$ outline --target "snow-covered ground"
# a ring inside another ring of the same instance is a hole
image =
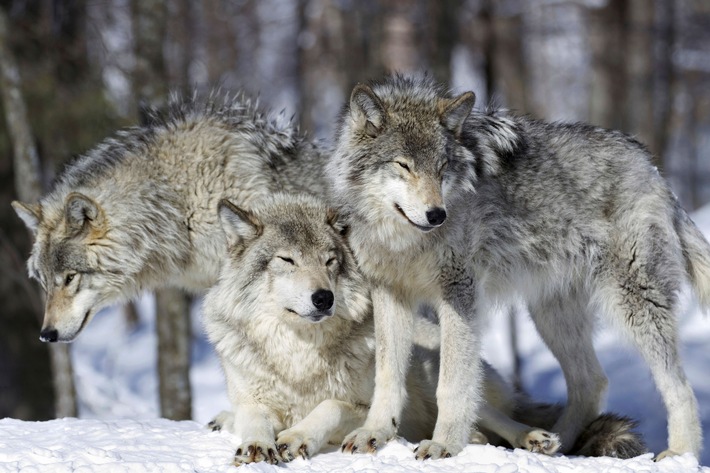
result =
[[[107,310],[93,321],[75,343],[73,349],[80,402],[81,419],[65,419],[35,423],[8,419],[0,420],[0,471],[57,472],[190,471],[207,472],[228,470],[238,439],[228,433],[207,431],[203,426],[214,414],[228,406],[222,375],[216,357],[202,334],[199,316],[199,304],[195,306],[192,380],[194,421],[174,422],[158,418],[155,339],[151,297],[147,296],[140,301],[141,319],[137,327],[128,327],[118,310]],[[244,471],[277,471],[283,469],[306,472],[382,472],[470,472],[510,473],[517,472],[684,472],[701,470],[710,473],[710,468],[702,467],[689,455],[652,462],[652,453],[630,460],[557,456],[549,457],[488,446],[470,446],[454,458],[430,462],[416,462],[411,453],[412,445],[400,440],[391,443],[376,455],[344,455],[332,449],[309,460],[298,460],[286,465],[248,465],[240,468]],[[609,329],[601,328],[596,341],[598,355],[610,381],[607,409],[639,419],[641,431],[653,453],[662,450],[666,442],[666,414],[647,367],[637,354]],[[684,366],[697,395],[706,438],[710,438],[710,377],[706,374],[710,361],[710,317],[703,315],[691,299],[686,302],[680,324]],[[539,339],[530,321],[524,315],[519,318],[518,329],[524,387],[537,399],[562,402],[565,397],[564,380],[556,362]],[[486,356],[502,373],[509,374],[511,369],[507,317],[495,317],[486,339]],[[710,206],[694,215],[695,222],[710,236],[710,211]],[[701,465],[710,465],[710,450],[707,439]]]

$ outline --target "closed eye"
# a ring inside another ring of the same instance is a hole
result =
[[[332,257],[326,262],[326,266],[329,267],[336,263],[337,262],[337,258],[336,257]]]
[[[395,163],[408,172],[411,172],[409,167],[406,163],[399,161],[395,161]]]
[[[279,259],[283,261],[292,265],[296,264],[295,263],[293,259],[288,257],[278,256],[277,256]]]

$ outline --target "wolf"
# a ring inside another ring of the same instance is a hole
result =
[[[47,342],[71,342],[102,307],[133,297],[142,291],[168,286],[179,287],[198,294],[216,282],[225,246],[216,211],[220,199],[228,198],[241,205],[278,190],[322,193],[325,188],[323,173],[324,155],[316,143],[310,140],[285,118],[262,110],[247,97],[213,94],[208,97],[195,96],[185,99],[174,96],[164,110],[150,110],[147,125],[122,130],[67,166],[49,193],[37,203],[12,202],[15,211],[31,230],[35,239],[27,264],[30,276],[40,283],[47,295],[45,313],[40,338]]]
[[[369,289],[347,244],[347,231],[335,212],[320,199],[309,195],[277,194],[245,210],[224,199],[218,211],[228,246],[218,283],[208,291],[204,301],[204,326],[221,360],[233,410],[220,413],[208,426],[240,434],[243,443],[236,448],[235,463],[289,461],[298,456],[308,458],[328,443],[340,444],[347,433],[364,422],[375,383],[375,338]],[[552,454],[560,447],[556,434],[522,423],[527,419],[551,426],[561,413],[559,407],[539,404],[512,390],[490,366],[484,363],[483,404],[479,424],[483,433],[470,440],[524,448],[534,452]],[[438,368],[438,327],[418,318],[412,365],[406,380],[409,395],[399,430],[409,440],[416,441],[430,436],[436,417],[435,391]],[[610,414],[591,423],[575,453],[594,455],[636,456],[645,450],[642,440],[632,430],[634,423]]]
[[[678,357],[677,326],[678,290],[688,280],[705,308],[710,304],[710,247],[652,164],[645,146],[623,133],[580,123],[549,123],[495,109],[472,111],[476,97],[472,91],[454,96],[425,76],[393,75],[381,81],[356,85],[338,123],[334,157],[326,164],[334,202],[353,224],[348,240],[361,269],[373,286],[372,295],[378,349],[376,387],[366,423],[345,439],[346,450],[368,451],[396,435],[407,392],[405,379],[412,336],[412,315],[422,303],[436,308],[441,324],[441,366],[437,391],[438,417],[432,438],[420,444],[416,458],[435,458],[458,453],[469,438],[469,429],[481,411],[480,333],[486,314],[521,300],[527,305],[539,333],[560,364],[567,383],[567,406],[551,430],[560,435],[562,453],[573,447],[583,427],[598,415],[608,382],[591,345],[596,315],[601,315],[631,340],[648,364],[668,412],[668,448],[656,458],[688,452],[698,456],[702,445],[696,400]]]

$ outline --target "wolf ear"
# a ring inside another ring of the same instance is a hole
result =
[[[226,199],[222,199],[219,204],[218,211],[222,227],[225,233],[229,247],[231,247],[252,239],[260,235],[262,230],[262,225],[254,214],[238,207]]]
[[[36,235],[41,219],[41,208],[40,204],[27,204],[17,201],[13,201],[11,204],[17,215],[20,217],[31,232]]]
[[[65,220],[67,225],[68,233],[74,236],[84,232],[87,226],[96,227],[102,224],[103,220],[103,212],[99,206],[94,200],[87,196],[77,192],[73,192],[68,195],[65,201]]]
[[[355,122],[357,129],[374,138],[380,133],[385,122],[385,110],[384,106],[380,100],[369,86],[363,84],[359,84],[353,89],[350,100],[350,110],[351,116]]]
[[[326,215],[326,220],[327,224],[333,228],[342,236],[346,236],[350,227],[341,220],[339,213],[335,209],[328,207]]]
[[[440,102],[440,109],[441,123],[458,137],[460,136],[464,123],[470,114],[475,103],[475,93],[468,91],[452,99],[445,99]]]

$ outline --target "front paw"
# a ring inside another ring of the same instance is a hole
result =
[[[541,429],[532,429],[522,433],[516,440],[516,447],[526,449],[534,453],[540,453],[548,455],[552,455],[558,451],[561,445],[558,435],[546,431]]]
[[[414,451],[416,460],[425,460],[432,459],[449,458],[457,454],[461,451],[461,447],[457,448],[453,446],[447,446],[431,440],[423,440]]]
[[[275,445],[276,444],[256,441],[249,442],[245,442],[237,448],[234,459],[234,465],[237,466],[248,463],[261,462],[263,461],[272,464],[276,464],[278,461],[277,451]]]
[[[380,448],[386,444],[390,439],[394,437],[394,432],[390,429],[377,429],[373,430],[364,428],[359,428],[348,435],[343,442],[341,447],[341,451],[347,453],[374,453]]]
[[[281,458],[285,462],[289,462],[298,457],[306,459],[320,450],[320,445],[312,438],[303,432],[289,429],[280,433],[276,441],[277,450]]]
[[[230,411],[222,411],[205,426],[213,431],[218,431],[223,430],[231,432],[231,427],[233,424],[234,414]]]

